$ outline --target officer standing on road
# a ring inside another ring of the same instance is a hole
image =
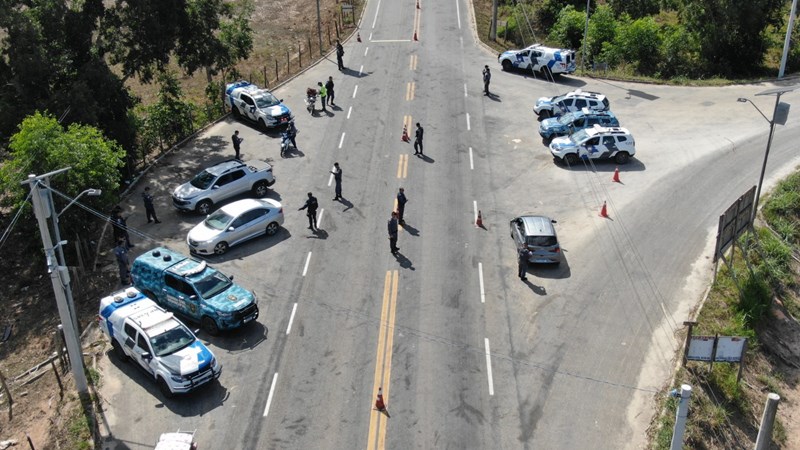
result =
[[[415,134],[415,139],[414,143],[415,155],[423,156],[423,136],[424,130],[418,121],[416,124],[417,128]]]
[[[144,192],[141,194],[143,199],[148,223],[152,223],[154,221],[156,224],[161,223],[158,219],[155,211],[153,202],[153,198],[149,191],[149,187],[145,187]]]
[[[521,280],[526,281],[527,279],[526,275],[527,273],[529,261],[531,254],[530,250],[524,245],[519,248],[518,255],[518,275]]]
[[[318,89],[321,102],[323,112],[326,112],[326,104],[327,90],[323,84],[321,83],[323,82],[318,82],[319,90]]]
[[[114,249],[115,257],[118,263],[120,282],[121,285],[125,286],[130,284],[130,265],[128,257],[128,249],[124,238],[119,238],[117,241],[117,245]]]
[[[397,213],[393,211],[391,214],[391,218],[388,222],[388,234],[390,246],[390,250],[392,254],[396,256],[399,250],[397,246],[398,232],[398,226]]]
[[[232,141],[235,152],[235,159],[239,160],[240,158],[240,145],[243,140],[244,139],[239,137],[239,131],[235,130],[234,134],[232,136]]]
[[[400,224],[405,224],[404,219],[404,211],[405,205],[408,201],[404,193],[404,188],[400,186],[398,193],[396,197],[397,202],[397,206],[398,220]]]
[[[334,175],[335,185],[335,196],[332,200],[336,201],[337,200],[341,201],[343,198],[341,194],[342,192],[342,170],[338,162],[335,162],[333,169],[329,172]]]
[[[484,95],[490,95],[489,88],[489,86],[491,78],[491,73],[489,68],[486,64],[483,73],[484,91]]]
[[[339,71],[344,71],[343,60],[344,51],[343,47],[339,41],[337,39],[336,48],[337,62]]]
[[[296,150],[299,151],[299,148],[297,146],[295,139],[298,131],[295,125],[294,120],[290,120],[287,126],[287,135],[290,141]]]
[[[298,211],[306,209],[309,222],[309,228],[313,231],[317,231],[316,224],[316,213],[318,206],[318,202],[311,192],[308,192],[308,198],[305,203]]]
[[[113,235],[115,240],[123,239],[125,242],[128,249],[135,246],[130,243],[129,234],[127,228],[126,219],[121,215],[122,210],[120,206],[116,206],[113,211],[112,214]]]
[[[334,101],[334,95],[335,97],[334,89],[334,83],[331,75],[329,78],[325,85],[325,87],[327,92],[328,104],[332,106],[335,106]]]

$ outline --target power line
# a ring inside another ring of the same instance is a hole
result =
[[[23,210],[25,205],[27,204],[31,197],[31,192],[29,192],[24,202],[20,206],[17,211],[15,215],[12,219],[10,223],[0,239],[0,249],[1,249],[10,235],[13,228],[17,222]]]

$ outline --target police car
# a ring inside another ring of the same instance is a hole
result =
[[[133,360],[155,380],[160,390],[165,396],[170,397],[175,394],[189,392],[220,377],[222,369],[213,354],[184,324],[134,288],[126,288],[101,299],[98,318],[100,328],[110,341],[115,353],[124,361]]]
[[[228,330],[241,327],[257,319],[259,314],[256,294],[245,289],[217,270],[207,265],[205,261],[199,261],[163,247],[157,247],[137,257],[132,264],[131,275],[133,285],[148,297],[156,301],[159,305],[176,312],[199,324],[208,334],[217,335],[222,330]]]
[[[635,142],[633,137],[627,129],[618,127],[605,127],[596,126],[578,131],[569,136],[555,138],[550,144],[549,148],[555,158],[569,165],[578,164],[579,158],[586,159],[612,159],[618,164],[626,164],[635,153]]]
[[[610,111],[598,111],[587,108],[581,110],[567,113],[559,117],[555,117],[544,119],[539,126],[539,133],[542,138],[545,145],[548,145],[554,137],[567,135],[575,132],[581,129],[590,128],[595,125],[599,125],[603,127],[617,127],[620,125],[618,120],[614,114]]]
[[[572,111],[578,111],[587,108],[593,110],[604,111],[610,109],[610,103],[606,96],[600,93],[577,90],[553,97],[542,97],[537,100],[533,110],[541,120],[551,117],[557,117]]]
[[[263,129],[272,128],[286,124],[293,119],[290,109],[286,106],[270,92],[246,81],[240,81],[226,85],[225,101],[235,118],[245,118],[257,124]]]
[[[535,44],[522,50],[509,50],[498,55],[498,61],[501,65],[504,71],[509,71],[515,68],[536,71],[541,73],[548,78],[552,78],[552,75],[569,74],[574,73],[576,69],[575,54],[573,50],[546,47],[540,44]]]

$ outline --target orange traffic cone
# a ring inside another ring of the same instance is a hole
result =
[[[619,176],[619,167],[615,168],[614,174],[612,180],[614,182],[621,183]]]
[[[357,33],[357,42],[362,42],[360,35],[360,33]]]
[[[386,410],[385,405],[382,393],[382,387],[379,387],[376,400],[375,403],[375,409],[382,412]]]
[[[401,140],[404,142],[409,142],[410,140],[410,139],[407,133],[407,126],[404,125]]]
[[[417,32],[415,31],[413,36],[413,40],[416,41],[418,41]]]
[[[481,211],[479,209],[477,217],[475,224],[477,228],[483,228],[482,217]]]
[[[603,205],[600,212],[600,217],[607,218],[609,217],[607,212],[607,208],[606,201],[604,201]]]

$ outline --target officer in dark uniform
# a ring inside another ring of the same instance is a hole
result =
[[[423,136],[424,130],[420,123],[416,123],[415,141],[414,142],[415,155],[423,156]]]
[[[399,248],[397,247],[398,231],[398,226],[397,213],[392,211],[391,217],[387,224],[390,246],[390,250],[393,255],[397,255]]]
[[[343,176],[342,170],[338,162],[335,162],[333,170],[329,173],[333,174],[335,182],[335,196],[332,200],[339,200],[339,201],[343,200],[342,193],[342,174]]]
[[[115,241],[122,239],[124,240],[128,249],[135,246],[130,243],[129,234],[127,230],[126,219],[121,215],[122,210],[120,206],[116,206],[112,213],[112,217],[113,233]]]
[[[404,217],[404,209],[407,202],[407,198],[404,193],[404,188],[400,187],[396,198],[397,200],[397,206],[398,220],[400,224],[405,224],[403,217]]]
[[[518,275],[521,280],[526,281],[527,279],[526,275],[527,273],[529,262],[529,258],[533,255],[527,247],[523,245],[519,248],[518,255]]]
[[[118,265],[120,280],[121,285],[125,286],[130,284],[130,265],[128,257],[128,249],[124,238],[117,239],[117,245],[114,249],[114,252]]]
[[[316,213],[318,206],[318,202],[311,192],[308,192],[308,198],[303,206],[297,210],[302,210],[306,209],[309,222],[309,228],[313,231],[317,231],[316,224]]]
[[[141,194],[143,199],[148,223],[154,222],[158,224],[158,223],[162,223],[158,219],[155,211],[153,202],[153,198],[149,191],[149,187],[145,187],[144,192]]]

